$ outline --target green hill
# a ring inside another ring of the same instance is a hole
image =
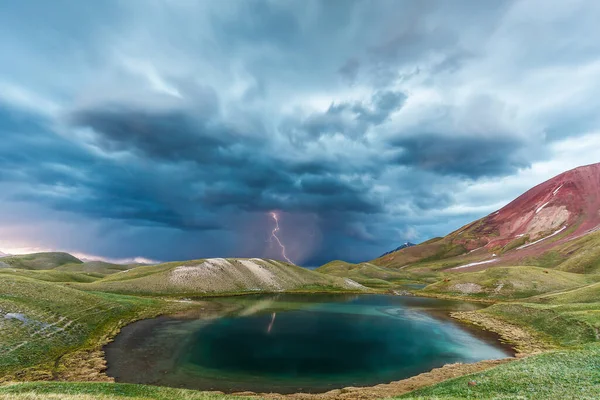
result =
[[[9,275],[14,276],[19,276],[49,282],[76,282],[87,283],[95,281],[102,278],[105,275],[90,273],[71,272],[56,270],[27,270],[9,267],[0,269],[0,277]]]
[[[597,281],[600,277],[583,275],[528,266],[516,266],[514,267],[495,267],[477,272],[456,273],[446,274],[444,279],[428,286],[423,289],[423,293],[435,293],[459,296],[480,297],[491,299],[510,299],[525,298],[545,293],[581,287]]]
[[[81,284],[76,287],[86,290],[133,294],[154,295],[179,295],[197,296],[205,294],[216,294],[250,292],[309,291],[322,290],[353,291],[366,290],[363,286],[349,279],[330,276],[278,261],[259,259],[201,259],[182,262],[174,262],[150,266],[139,267],[112,275],[90,284]]]
[[[56,268],[56,270],[69,272],[84,273],[107,275],[125,271],[134,267],[135,266],[117,264],[100,261],[89,261],[82,263],[67,264]]]
[[[555,268],[564,271],[583,274],[600,274],[600,232],[595,232],[559,245],[548,251],[536,257],[531,257],[525,260],[528,264],[541,266],[549,268]]]
[[[316,269],[317,272],[334,276],[349,278],[359,283],[370,287],[379,288],[391,287],[414,279],[414,275],[404,272],[367,263],[354,264],[338,260],[328,263]]]
[[[112,294],[90,293],[67,287],[63,285],[5,273],[1,275],[2,283],[0,293],[0,380],[10,379],[10,374],[20,371],[21,376],[27,376],[27,369],[36,365],[36,379],[48,379],[47,374],[54,375],[61,373],[59,360],[66,363],[70,361],[77,362],[64,355],[83,349],[94,349],[110,334],[118,327],[127,322],[180,306],[180,304],[156,299],[137,298]],[[64,372],[85,376],[87,368],[79,364]]]
[[[600,283],[595,283],[590,285],[557,293],[552,293],[534,297],[530,300],[533,301],[542,303],[559,304],[584,303],[600,303]],[[599,315],[600,317],[600,310]]]
[[[13,268],[17,268],[31,270],[44,270],[53,269],[68,264],[80,264],[84,262],[69,254],[61,252],[46,252],[42,253],[38,253],[23,255],[14,255],[1,258],[1,262]]]

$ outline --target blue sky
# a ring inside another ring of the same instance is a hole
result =
[[[524,191],[566,169],[600,161],[600,25],[600,4],[592,1],[207,1],[24,1],[0,3],[0,250],[7,252],[58,250],[116,260],[138,257],[159,260],[238,256],[281,258],[280,250],[269,238],[274,223],[268,212],[280,213],[280,236],[291,258],[299,264],[316,265],[334,259],[366,261],[408,240],[416,242],[445,234],[496,209]]]

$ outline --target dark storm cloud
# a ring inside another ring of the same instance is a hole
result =
[[[74,114],[71,119],[74,126],[91,128],[98,133],[98,145],[108,151],[134,151],[150,157],[172,161],[181,160],[195,160],[201,163],[210,163],[224,160],[225,156],[218,158],[219,154],[226,153],[236,145],[236,135],[226,127],[209,120],[199,120],[191,115],[179,111],[175,112],[154,113],[141,110],[92,110],[80,111]],[[235,157],[231,154],[231,163]]]
[[[50,121],[15,109],[0,107],[2,142],[0,149],[0,179],[18,185],[30,184],[32,189],[24,189],[12,197],[17,200],[29,200],[46,204],[58,210],[67,210],[98,218],[121,219],[144,225],[152,224],[187,229],[214,229],[219,226],[211,218],[207,221],[186,208],[187,196],[177,185],[183,183],[180,176],[170,176],[174,171],[158,168],[147,169],[134,163],[119,163],[96,155],[87,148],[52,131]],[[166,180],[168,175],[172,185],[161,183],[161,178]]]
[[[504,176],[515,173],[518,169],[528,167],[530,164],[526,156],[522,151],[523,143],[518,139],[507,137],[462,137],[423,133],[415,136],[397,139],[391,142],[400,150],[394,161],[402,165],[410,166],[444,175],[457,175],[474,179],[486,176]]]
[[[275,209],[308,212],[325,212],[328,207],[335,207],[338,211],[375,212],[379,211],[365,195],[367,189],[359,182],[345,182],[340,180],[340,175],[345,169],[340,170],[338,166],[329,167],[327,162],[298,163],[281,157],[268,146],[261,145],[255,137],[229,129],[215,117],[211,120],[203,120],[181,112],[152,112],[88,110],[76,112],[69,120],[76,126],[92,128],[96,133],[96,143],[106,151],[126,151],[150,158],[158,163],[172,163],[181,167],[194,166],[188,179],[190,189],[174,188],[183,191],[197,202],[198,207],[204,205],[214,209],[232,207],[255,212],[263,212]],[[385,94],[377,98],[381,109],[384,110],[399,102],[398,97]],[[374,118],[370,111],[360,110],[363,116]],[[131,193],[125,199],[136,195]]]
[[[369,103],[361,102],[345,102],[331,104],[326,111],[313,113],[302,119],[290,118],[281,125],[281,130],[295,142],[301,142],[310,139],[314,140],[322,136],[340,134],[355,139],[360,139],[366,134],[368,130],[385,122],[392,113],[400,109],[408,97],[403,92],[383,91],[377,91],[371,98]]]

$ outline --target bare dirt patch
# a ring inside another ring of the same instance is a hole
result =
[[[469,294],[480,293],[483,291],[483,287],[480,285],[473,283],[459,283],[452,286],[452,290],[458,291],[464,294]]]

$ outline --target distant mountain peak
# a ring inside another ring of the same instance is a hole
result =
[[[395,252],[409,247],[411,247],[417,245],[411,242],[408,241],[396,248],[381,255],[380,257],[382,257],[384,256]]]

